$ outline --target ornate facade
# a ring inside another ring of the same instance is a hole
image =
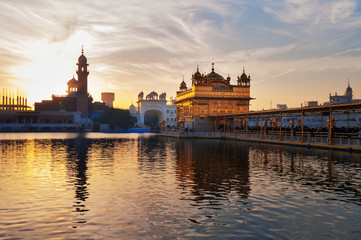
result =
[[[220,115],[241,113],[249,111],[249,103],[252,98],[250,96],[250,82],[251,78],[245,74],[245,70],[243,68],[243,74],[237,78],[237,85],[231,85],[231,79],[228,75],[226,79],[222,76],[214,71],[214,63],[212,63],[212,69],[210,73],[205,75],[200,73],[198,67],[196,72],[192,76],[192,87],[188,89],[183,79],[178,92],[176,101],[177,109],[177,118],[179,122],[179,126],[185,126],[195,131],[208,131],[211,127],[211,123],[208,118]]]
[[[176,106],[172,97],[169,102],[166,99],[166,93],[164,92],[159,95],[154,91],[144,97],[144,92],[140,92],[138,95],[137,108],[132,104],[129,109],[131,115],[137,117],[137,124],[135,125],[142,126],[147,126],[151,128],[157,129],[157,128],[161,127],[161,122],[163,122],[165,126],[169,128],[177,126],[176,113]]]

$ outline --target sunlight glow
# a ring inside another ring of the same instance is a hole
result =
[[[31,44],[28,48],[23,50],[23,54],[26,58],[28,60],[26,64],[14,66],[11,71],[17,81],[17,85],[28,93],[28,102],[31,106],[35,101],[38,102],[45,99],[51,99],[51,94],[66,94],[67,85],[67,81],[73,77],[77,78],[76,73],[76,66],[77,60],[81,53],[81,46],[83,45],[88,46],[92,44],[92,36],[83,31],[78,31],[67,40],[66,43],[54,43],[43,40]]]
[[[139,92],[167,92],[167,96],[174,96],[184,75],[187,86],[191,85],[191,75],[198,64],[204,73],[210,71],[210,64],[214,58],[217,71],[224,77],[229,73],[234,83],[244,67],[252,79],[251,96],[257,100],[251,101],[251,110],[269,108],[269,102],[286,103],[290,106],[299,106],[301,102],[313,100],[326,101],[330,92],[343,91],[349,78],[356,97],[361,87],[360,74],[361,68],[359,63],[361,58],[359,38],[361,31],[360,11],[361,3],[355,0],[249,1],[142,1],[92,1],[86,4],[80,1],[75,1],[70,5],[63,1],[1,1],[0,8],[3,13],[0,17],[4,24],[1,29],[0,50],[0,78],[1,88],[25,91],[28,95],[28,102],[30,106],[36,101],[51,99],[51,94],[66,94],[67,83],[76,73],[76,63],[81,53],[82,44],[89,63],[88,91],[96,101],[100,101],[100,92],[115,91],[115,106],[126,108],[136,101]]]

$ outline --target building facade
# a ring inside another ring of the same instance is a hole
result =
[[[265,122],[268,122],[268,126],[271,126],[272,119],[280,126],[282,121],[282,127],[291,127],[291,122],[298,126],[299,123],[302,123],[304,127],[317,129],[320,128],[328,128],[328,120],[330,116],[330,111],[322,111],[324,112],[304,113],[303,116],[299,113],[293,113],[283,114],[282,117],[276,115],[274,116],[268,116],[265,113],[261,122],[261,117],[249,118],[248,123],[249,127],[255,127]],[[350,111],[336,111],[332,112],[332,119],[334,122],[334,126],[338,128],[361,128],[361,110],[352,110]],[[339,95],[336,93],[333,95],[329,94],[329,102],[324,102],[323,106],[328,106],[332,107],[333,105],[357,103],[361,102],[361,99],[353,99],[353,91],[349,84],[349,82],[344,95]],[[309,101],[301,106],[301,110],[304,106],[305,108],[321,106],[322,104],[318,105],[318,101]],[[278,110],[288,109],[286,104],[278,104],[277,107]]]
[[[225,78],[214,71],[214,64],[213,62],[211,72],[205,75],[200,73],[198,66],[196,71],[192,76],[192,87],[188,89],[186,84],[183,80],[177,93],[176,101],[178,125],[196,131],[208,131],[215,127],[213,122],[209,121],[209,117],[219,116],[219,115],[243,113],[249,111],[249,103],[252,98],[250,96],[250,82],[251,78],[245,74],[245,70],[243,68],[243,74],[237,78],[237,84],[232,86],[230,77]]]
[[[136,126],[144,126],[152,128],[161,128],[161,122],[163,122],[165,127],[170,128],[177,127],[176,111],[176,107],[175,102],[172,98],[168,101],[166,99],[166,94],[165,92],[159,95],[153,91],[144,98],[144,93],[142,92],[138,94],[137,108],[132,104],[129,109],[131,115],[137,117],[137,121]]]
[[[90,119],[86,118],[82,118],[81,112],[52,111],[51,111],[0,111],[0,132],[5,132],[32,131],[77,131],[92,124]]]
[[[102,92],[101,95],[101,99],[105,104],[108,107],[113,108],[113,103],[115,99],[115,93],[111,92]]]
[[[348,87],[346,88],[345,93],[344,95],[338,95],[336,92],[335,95],[331,95],[331,92],[329,95],[329,102],[325,102],[324,105],[340,104],[347,103],[352,103],[361,102],[361,100],[359,99],[353,99],[353,91],[351,87],[350,88],[350,83],[348,83]]]

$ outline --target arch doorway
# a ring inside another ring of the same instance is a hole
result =
[[[160,129],[160,122],[162,118],[162,113],[158,110],[149,110],[145,112],[144,117],[144,124],[152,129]]]

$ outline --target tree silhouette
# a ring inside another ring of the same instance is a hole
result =
[[[103,124],[109,124],[111,129],[118,129],[116,128],[126,129],[130,127],[133,127],[134,125],[137,121],[135,117],[131,116],[129,111],[127,110],[112,108],[106,108],[100,116],[94,119],[97,122]]]

